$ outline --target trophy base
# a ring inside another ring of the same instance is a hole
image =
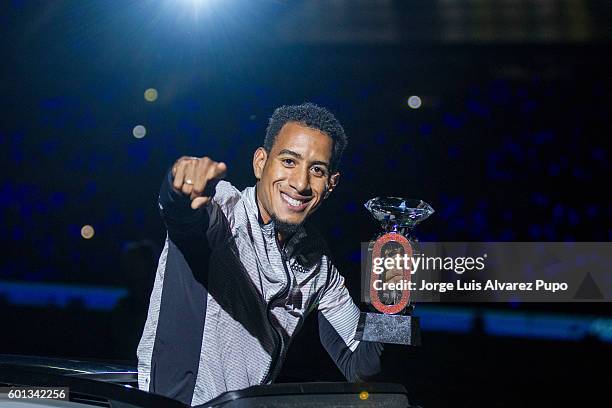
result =
[[[368,313],[362,312],[359,320],[355,340],[418,346],[421,344],[419,318],[415,316],[405,315],[395,315],[375,313]]]

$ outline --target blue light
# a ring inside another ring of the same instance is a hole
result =
[[[475,317],[475,310],[429,306],[418,306],[415,314],[420,317],[420,324],[424,331],[435,331],[459,333],[469,333],[473,329]]]
[[[579,316],[529,313],[529,312],[480,310],[473,308],[444,307],[428,305],[418,305],[415,311],[415,315],[420,317],[420,324],[424,331],[441,332],[468,334],[474,329],[477,316],[482,316],[485,334],[493,336],[517,337],[547,340],[572,341],[579,341],[591,336],[598,338],[601,342],[612,342],[612,319],[589,316]]]
[[[494,335],[560,340],[568,340],[575,341],[580,340],[587,336],[590,332],[590,327],[593,319],[564,316],[544,315],[538,315],[523,313],[491,312],[485,312],[483,317],[485,333]]]
[[[37,306],[44,307],[48,306],[63,307],[76,303],[81,304],[86,308],[92,310],[112,310],[120,299],[128,294],[126,288],[92,287],[61,284],[8,282],[0,282],[0,297],[4,297],[9,303],[19,306]]]

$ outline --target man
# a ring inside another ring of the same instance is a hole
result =
[[[312,104],[278,107],[271,117],[263,146],[256,150],[253,157],[253,169],[257,184],[241,192],[225,181],[219,181],[226,173],[226,164],[207,158],[181,157],[172,167],[161,186],[159,208],[168,231],[166,243],[160,259],[144,331],[137,351],[140,388],[174,398],[193,405],[204,403],[224,392],[254,385],[271,383],[279,372],[290,343],[308,313],[317,309],[321,342],[349,381],[363,381],[380,372],[381,344],[355,341],[354,337],[360,313],[344,285],[344,280],[332,263],[321,237],[304,222],[330,195],[339,182],[338,166],[347,141],[343,128],[330,111]]]

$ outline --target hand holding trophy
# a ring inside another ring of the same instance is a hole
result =
[[[411,315],[413,307],[410,303],[411,259],[418,254],[418,241],[413,234],[414,227],[434,213],[434,209],[424,201],[394,197],[378,197],[367,201],[365,205],[375,219],[381,223],[384,232],[369,243],[366,265],[362,277],[361,300],[371,308],[381,313],[371,312],[361,313],[356,336],[357,340],[410,345],[420,345],[420,331],[418,317]]]

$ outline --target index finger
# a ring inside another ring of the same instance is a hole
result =
[[[227,168],[226,164],[223,162],[219,162],[213,167],[212,171],[211,178],[215,178],[220,179],[224,178],[226,174]]]

